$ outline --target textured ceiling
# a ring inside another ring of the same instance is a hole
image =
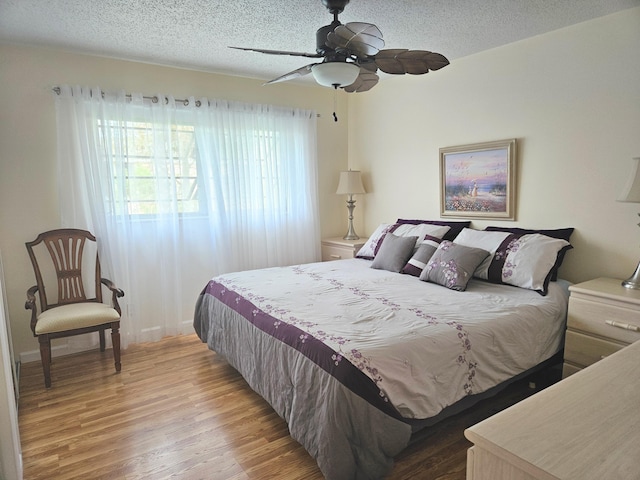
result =
[[[313,61],[305,58],[268,55],[229,49],[233,46],[311,52],[315,52],[315,30],[331,22],[332,17],[319,0],[234,0],[0,0],[0,41],[61,48],[69,51],[269,80]],[[404,48],[429,50],[443,54],[451,60],[639,5],[639,0],[352,0],[339,17],[341,22],[360,21],[376,24],[383,33],[387,48]]]

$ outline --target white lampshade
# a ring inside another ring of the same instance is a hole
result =
[[[364,188],[361,177],[361,171],[356,171],[350,170],[341,172],[338,186],[336,194],[363,194],[367,192]]]
[[[340,62],[327,62],[323,63],[317,64],[312,67],[312,73],[317,83],[324,86],[331,87],[344,87],[354,83],[360,72],[360,68],[356,65],[352,63]]]
[[[617,201],[624,202],[640,203],[640,157],[635,157],[633,160],[632,169],[628,178],[628,181]]]

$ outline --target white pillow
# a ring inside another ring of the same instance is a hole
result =
[[[356,258],[372,259],[375,257],[375,253],[377,249],[381,243],[384,237],[394,225],[392,224],[380,224],[357,253]]]
[[[491,231],[479,231],[465,228],[453,242],[467,246],[484,249],[490,252],[489,257],[482,262],[475,271],[474,276],[496,283],[507,284],[536,291],[542,295],[546,295],[551,275],[551,271],[555,264],[558,254],[562,249],[570,244],[565,240],[553,238],[542,234],[525,234]]]
[[[494,273],[490,266],[489,273],[489,280],[498,283],[503,283],[534,290],[546,296],[550,276],[550,272],[554,265],[559,251],[570,243],[569,242],[539,234],[526,234],[512,240],[504,251],[506,255],[503,263],[499,256],[502,251],[497,252],[494,256],[494,262],[501,260],[502,267]]]
[[[450,230],[450,226],[443,226],[431,224],[395,224],[390,232],[397,236],[418,236],[415,247],[416,248],[424,241],[427,236],[436,237],[434,238],[442,239],[446,233]]]
[[[495,253],[505,239],[511,234],[507,232],[489,231],[481,231],[468,228],[464,228],[455,239],[454,243],[468,247],[479,248],[489,252],[490,254],[475,270],[474,276],[483,279],[488,279],[488,269]]]
[[[420,224],[416,225],[410,224],[380,224],[366,242],[356,255],[356,258],[373,259],[381,245],[385,235],[388,233],[393,232],[394,235],[403,237],[412,236],[418,237],[414,248],[417,248],[427,236],[435,237],[440,239],[449,231],[450,227],[430,224]]]

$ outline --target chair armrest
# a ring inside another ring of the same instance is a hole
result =
[[[105,278],[101,278],[101,283],[108,287],[117,297],[122,297],[125,295],[123,291],[117,287],[116,286],[113,282],[108,279]]]
[[[38,286],[33,286],[27,290],[27,300],[25,303],[25,310],[31,310],[31,316],[30,327],[35,337],[36,336],[35,331],[37,320],[37,308],[36,297],[35,295],[38,290]]]
[[[121,309],[117,299],[125,296],[124,291],[120,289],[110,280],[105,278],[101,278],[101,283],[105,285],[112,293],[112,304],[114,309],[121,315]]]

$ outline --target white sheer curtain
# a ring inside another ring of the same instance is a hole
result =
[[[60,201],[62,226],[90,229],[98,237],[104,273],[125,290],[122,327],[123,344],[156,340],[164,336],[192,332],[192,316],[196,298],[208,279],[217,274],[232,271],[319,261],[319,228],[317,194],[316,117],[313,111],[190,98],[186,106],[169,96],[157,95],[157,103],[135,94],[101,92],[99,88],[61,86],[56,99]]]

